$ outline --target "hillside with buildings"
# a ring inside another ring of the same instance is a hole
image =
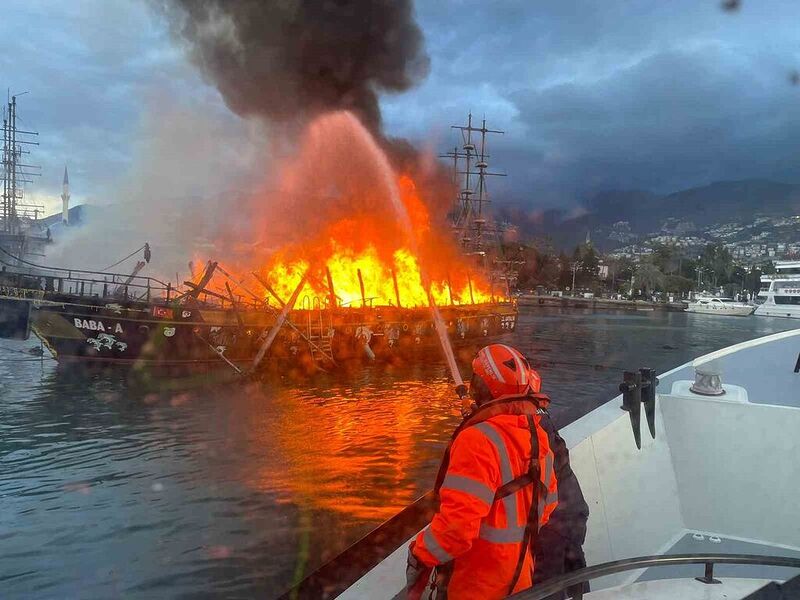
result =
[[[663,196],[641,191],[612,191],[599,194],[586,203],[586,213],[571,219],[558,211],[549,211],[536,220],[528,220],[521,225],[522,237],[547,238],[554,248],[570,250],[589,237],[597,249],[615,256],[634,258],[652,252],[653,247],[660,244],[674,246],[687,256],[695,255],[708,244],[721,244],[742,264],[754,264],[769,259],[791,257],[800,254],[800,185],[761,180],[719,182]]]

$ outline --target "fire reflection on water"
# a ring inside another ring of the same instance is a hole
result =
[[[335,389],[320,398],[320,391],[286,390],[280,401],[272,403],[252,442],[263,448],[262,460],[251,467],[244,484],[277,494],[277,501],[335,512],[356,521],[381,522],[393,516],[427,490],[420,488],[420,471],[435,471],[446,436],[442,433],[453,429],[442,423],[450,420],[454,427],[460,418],[451,385],[444,378],[432,382],[406,381],[401,386],[378,389],[374,386],[365,386],[357,390]]]

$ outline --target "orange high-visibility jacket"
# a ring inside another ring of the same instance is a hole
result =
[[[546,523],[557,504],[557,485],[553,465],[553,456],[546,433],[539,424],[540,418],[535,398],[510,398],[492,401],[480,407],[457,430],[445,456],[438,480],[439,509],[429,525],[416,537],[413,554],[427,566],[438,566],[438,588],[446,588],[448,600],[489,600],[508,596],[521,556],[524,561],[513,592],[532,586],[533,560],[530,550],[529,535],[535,536],[539,528]],[[538,449],[538,472],[531,470],[531,433],[529,416],[534,420]],[[494,498],[501,487],[508,483],[504,490],[512,489],[530,473],[538,478],[537,485],[526,484],[502,498]],[[528,537],[525,533],[530,513],[538,515],[538,525],[532,526]],[[538,503],[531,512],[534,491]]]

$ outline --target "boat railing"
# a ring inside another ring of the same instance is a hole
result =
[[[0,287],[49,293],[67,294],[84,297],[114,298],[126,300],[150,301],[160,299],[169,300],[177,294],[171,283],[166,283],[154,277],[120,273],[53,267],[34,263],[17,257],[0,246]]]
[[[568,595],[575,600],[583,599],[583,584],[601,577],[638,569],[697,564],[705,566],[703,576],[695,577],[698,581],[708,584],[720,583],[714,577],[714,566],[720,564],[752,565],[795,568],[800,569],[800,558],[793,557],[746,554],[678,554],[674,555],[655,555],[636,557],[594,565],[554,578],[529,589],[510,596],[508,600],[544,600],[554,594],[567,591]]]
[[[761,275],[761,281],[786,280],[800,280],[800,273],[776,273],[774,274],[767,274]]]
[[[62,273],[94,275],[115,275],[118,277],[130,277],[137,280],[149,280],[160,284],[165,287],[168,284],[153,277],[133,274],[117,273],[106,271],[102,271],[72,268],[66,267],[58,267],[34,263],[16,256],[0,246],[0,265],[12,268],[19,271],[26,269],[33,269],[55,273]]]
[[[149,277],[134,277],[117,274],[89,274],[66,271],[62,273],[20,272],[5,271],[0,271],[0,288],[6,288],[26,291],[41,292],[43,297],[50,294],[61,294],[89,298],[117,299],[148,302],[161,299],[167,301],[176,295],[175,290],[171,285]]]

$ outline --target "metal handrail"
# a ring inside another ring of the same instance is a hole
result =
[[[61,267],[55,267],[33,263],[16,256],[0,246],[0,252],[25,265],[42,270],[61,272],[62,275],[47,275],[56,278],[60,277],[72,279],[71,273],[96,275],[101,276],[105,275],[126,278],[130,277],[134,280],[141,280],[154,282],[166,289],[167,283],[150,276],[137,275],[133,276],[129,274],[79,269],[73,269]],[[13,268],[20,268],[19,266],[8,262],[0,256],[0,264]],[[68,273],[67,277],[63,276],[63,273]]]
[[[584,583],[600,577],[635,569],[694,564],[705,564],[704,576],[695,578],[704,583],[715,583],[713,576],[713,565],[718,564],[736,564],[787,567],[800,569],[800,558],[746,554],[678,554],[676,555],[654,555],[637,557],[604,563],[588,567],[560,576],[529,589],[510,596],[508,600],[543,600],[553,594],[564,591],[569,587]],[[583,597],[583,591],[576,591],[571,598],[579,600]]]
[[[150,299],[167,291],[168,286],[163,286],[159,283],[155,284],[153,279],[146,279],[144,283],[140,281],[132,281],[128,283],[116,276],[103,279],[92,279],[87,277],[69,276],[64,276],[36,273],[23,273],[12,271],[5,271],[0,274],[12,283],[12,287],[40,292],[41,288],[27,288],[24,279],[49,279],[53,281],[54,289],[42,290],[51,293],[64,293],[79,296],[89,297],[93,296],[104,297],[111,297],[113,289],[121,287],[130,291],[124,296],[132,299]],[[76,284],[72,292],[55,288],[57,282]],[[106,294],[93,293],[93,291],[102,290],[106,286]],[[139,292],[139,296],[134,295],[135,290]],[[83,285],[82,289],[79,284]]]

